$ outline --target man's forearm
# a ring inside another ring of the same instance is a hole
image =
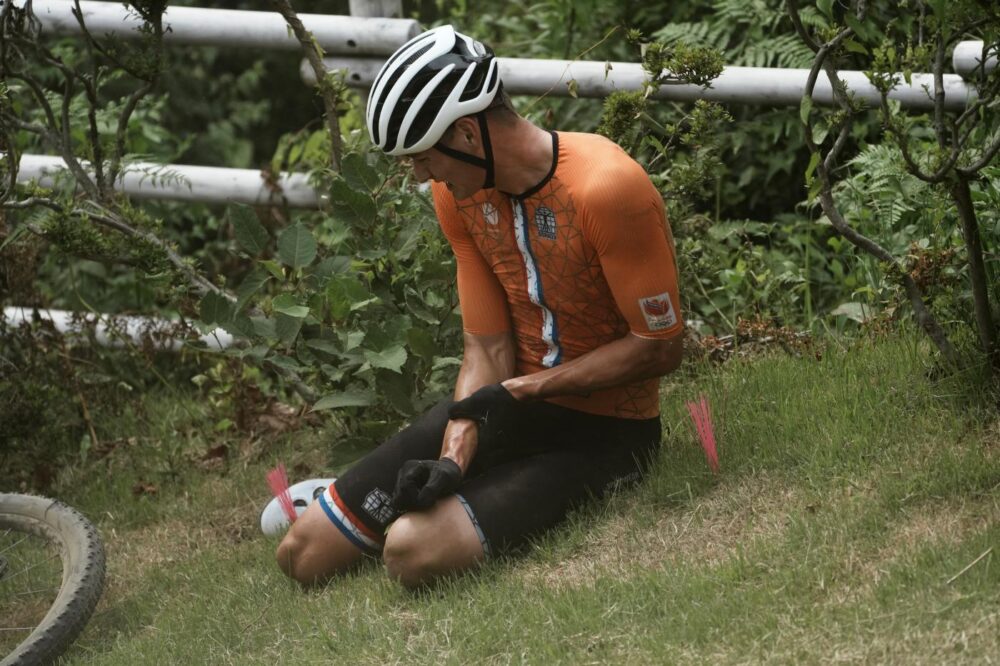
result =
[[[661,376],[673,371],[679,366],[683,353],[682,336],[678,335],[668,340],[661,340],[642,338],[631,335],[607,344],[561,365],[542,371],[505,380],[503,384],[517,400],[534,400],[567,395],[583,395],[599,390],[627,384],[644,379]]]
[[[465,346],[462,365],[456,383],[454,395],[456,401],[467,397],[484,386],[501,382],[514,376],[515,354],[513,341],[509,333],[492,336],[465,336]],[[441,457],[447,457],[455,461],[464,473],[475,455],[477,447],[477,426],[474,421],[466,419],[458,419],[450,422],[446,429],[442,444]]]

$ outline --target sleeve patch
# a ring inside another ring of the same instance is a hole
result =
[[[667,329],[675,325],[678,320],[668,291],[658,295],[639,299],[639,305],[648,326],[650,330],[655,331]]]

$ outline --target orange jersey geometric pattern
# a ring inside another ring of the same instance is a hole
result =
[[[459,295],[465,331],[484,335],[512,331],[517,347],[517,374],[528,374],[558,365],[629,334],[665,340],[681,333],[683,326],[679,308],[675,255],[662,199],[643,169],[616,144],[595,134],[552,132],[555,160],[549,175],[531,191],[515,196],[490,188],[458,202],[441,182],[432,187],[438,217],[457,259]],[[627,418],[648,418],[659,414],[658,379],[653,378],[580,396],[552,397],[548,401],[585,412]]]

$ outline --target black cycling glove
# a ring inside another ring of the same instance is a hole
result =
[[[396,486],[392,499],[393,506],[399,511],[430,508],[439,499],[454,493],[462,483],[463,475],[460,466],[449,458],[445,457],[438,460],[409,460],[404,462],[398,474]]]
[[[508,446],[516,440],[520,430],[519,426],[524,412],[524,406],[502,384],[498,383],[482,387],[464,399],[452,404],[448,412],[450,419],[470,419],[476,421],[478,426],[478,441],[480,450],[495,451]]]

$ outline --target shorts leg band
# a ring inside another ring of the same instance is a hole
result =
[[[475,529],[482,546],[486,558],[492,557],[492,550],[488,541],[471,507],[466,500],[461,494],[455,494],[471,521]]]
[[[379,555],[382,550],[382,546],[377,536],[373,533],[351,514],[337,494],[332,483],[319,498],[319,502],[327,516],[348,540],[364,552],[371,555]]]

